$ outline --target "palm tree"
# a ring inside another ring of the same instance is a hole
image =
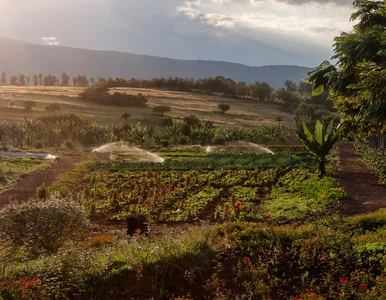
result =
[[[334,145],[337,141],[339,137],[339,130],[334,128],[334,123],[332,120],[326,128],[318,119],[315,126],[315,131],[313,135],[303,121],[303,131],[297,131],[296,133],[299,139],[310,152],[312,154],[317,158],[319,162],[319,166],[320,176],[323,177],[326,172],[325,168],[326,162],[326,157]]]

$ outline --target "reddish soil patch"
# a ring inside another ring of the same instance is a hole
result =
[[[340,158],[339,176],[341,187],[353,198],[343,202],[342,213],[345,216],[358,215],[373,212],[381,208],[386,208],[386,186],[378,184],[378,179],[374,174],[369,171],[359,155],[356,152],[352,143],[344,143],[339,146]]]
[[[8,204],[10,199],[21,201],[24,201],[35,197],[36,193],[36,189],[44,183],[48,186],[52,184],[60,179],[68,172],[75,168],[75,167],[86,159],[84,156],[68,156],[66,157],[62,157],[60,161],[54,162],[51,167],[45,170],[39,171],[29,175],[23,178],[16,183],[14,187],[0,194],[0,206]]]

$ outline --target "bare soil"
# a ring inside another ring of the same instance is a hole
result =
[[[86,157],[82,156],[65,156],[58,161],[53,163],[50,168],[31,174],[27,175],[16,183],[14,187],[0,194],[0,207],[9,203],[10,199],[20,201],[25,201],[31,198],[35,198],[36,193],[36,189],[43,184],[49,186],[60,179],[68,172],[75,168],[79,164],[84,161],[85,161]]]
[[[340,161],[339,172],[340,186],[353,198],[343,202],[342,215],[347,216],[358,215],[373,212],[381,208],[386,208],[386,186],[384,185],[378,184],[378,177],[368,170],[361,157],[356,151],[354,145],[350,143],[344,143],[339,146]]]

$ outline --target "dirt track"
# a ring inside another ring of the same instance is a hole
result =
[[[368,170],[366,166],[363,162],[360,155],[357,154],[353,145],[353,144],[346,143],[339,146],[340,158],[339,176],[341,187],[353,198],[343,202],[342,214],[348,216],[368,213],[373,212],[381,208],[386,208],[386,186],[378,184],[378,178]]]
[[[8,204],[10,199],[24,201],[30,198],[34,198],[36,194],[36,188],[40,186],[44,183],[48,186],[60,179],[68,172],[75,168],[75,167],[86,159],[84,156],[68,156],[63,158],[59,161],[53,163],[51,167],[45,170],[39,171],[20,180],[14,185],[14,187],[0,194],[0,206]]]

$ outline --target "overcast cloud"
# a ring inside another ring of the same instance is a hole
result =
[[[294,65],[314,66],[332,55],[333,38],[342,32],[351,30],[352,25],[348,21],[353,10],[351,1],[343,0],[328,1],[320,0],[143,0],[0,0],[0,35],[29,42],[53,46],[64,46],[93,49],[119,51],[184,59],[221,60],[253,65],[287,64]]]

